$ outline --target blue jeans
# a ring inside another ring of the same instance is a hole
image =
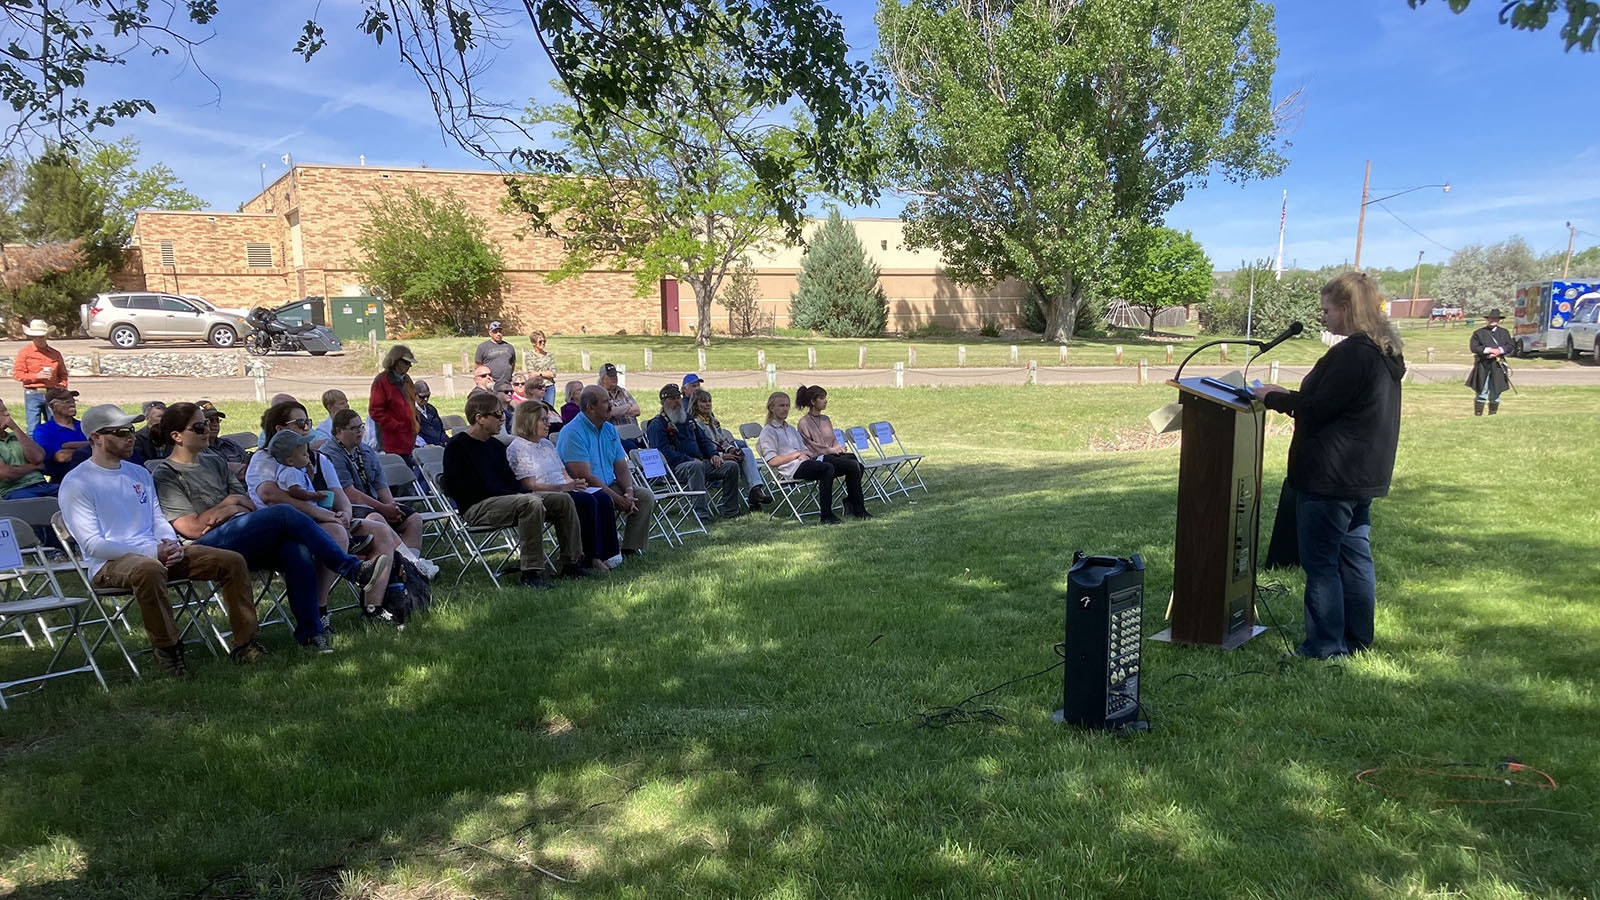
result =
[[[1305,603],[1305,640],[1296,651],[1302,656],[1325,658],[1367,650],[1374,639],[1376,579],[1370,544],[1370,500],[1335,499],[1302,492],[1297,498],[1299,560],[1306,574]]]
[[[194,543],[240,553],[251,570],[270,569],[283,574],[291,611],[296,621],[295,639],[303,643],[322,631],[319,613],[320,598],[317,569],[319,565],[348,578],[354,578],[361,565],[361,559],[347,553],[310,517],[289,505],[274,505],[236,516],[206,533]]]
[[[45,397],[45,391],[24,389],[25,409],[25,426],[31,434],[33,428],[45,421],[47,414],[47,405]]]
[[[5,500],[49,497],[57,497],[60,486],[58,482],[40,482],[35,484],[13,490],[6,494]]]

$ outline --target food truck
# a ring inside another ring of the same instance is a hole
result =
[[[1513,307],[1513,336],[1521,356],[1554,352],[1570,354],[1592,348],[1573,345],[1569,325],[1575,310],[1581,301],[1589,300],[1600,293],[1600,281],[1588,282],[1550,280],[1524,283],[1517,285]]]

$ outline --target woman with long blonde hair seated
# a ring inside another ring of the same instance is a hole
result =
[[[817,482],[822,524],[838,524],[842,520],[832,512],[833,480],[840,475],[849,476],[849,472],[836,466],[825,458],[819,458],[809,450],[799,431],[787,421],[791,407],[789,396],[781,391],[770,395],[767,404],[767,419],[758,439],[758,449],[766,463],[785,477]],[[855,468],[854,493],[860,503],[860,465]],[[858,513],[847,505],[847,509],[858,518],[870,517],[863,508]]]
[[[579,516],[584,556],[590,566],[602,572],[622,563],[614,503],[603,491],[588,491],[583,481],[570,478],[559,453],[549,438],[551,408],[541,400],[529,398],[517,406],[512,423],[513,439],[507,450],[507,458],[514,474],[525,488],[534,492],[564,492],[572,497]]]

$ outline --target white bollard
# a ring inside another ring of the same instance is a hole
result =
[[[867,352],[865,346],[858,346],[858,368],[865,369]]]
[[[1426,361],[1429,363],[1433,363],[1435,359],[1435,348],[1429,346],[1426,353]]]
[[[591,362],[590,351],[586,350],[580,350],[581,366],[582,371],[587,372],[591,371]]]
[[[697,348],[697,359],[698,363],[697,372],[705,372],[707,368],[706,363],[706,352],[705,348]]]
[[[816,352],[814,347],[807,347],[808,363],[808,368],[812,369],[816,369]]]
[[[966,364],[966,350],[965,346],[958,346],[958,360],[957,358],[958,367],[964,367]]]
[[[775,364],[766,364],[767,386],[770,391],[777,388],[777,370]]]
[[[378,350],[378,342],[376,330],[369,330],[368,335],[369,347],[372,354],[376,359],[379,355]]]
[[[1174,347],[1169,344],[1166,348],[1166,364],[1171,365],[1174,361]]]
[[[758,350],[758,368],[766,368],[766,358],[764,350]]]
[[[1228,355],[1229,345],[1225,343],[1220,345],[1220,362],[1224,364],[1228,363]]]
[[[653,362],[653,348],[644,348],[644,369],[647,373],[652,370]]]
[[[462,371],[471,371],[472,365],[470,351],[464,349],[462,352]]]
[[[1027,383],[1030,385],[1037,385],[1037,361],[1029,360],[1027,364]]]
[[[1115,364],[1119,366],[1123,364],[1124,356],[1124,347],[1120,345],[1115,347]]]
[[[1270,383],[1277,383],[1280,376],[1280,364],[1277,360],[1270,363],[1269,378]]]
[[[445,397],[453,398],[457,396],[454,379],[454,367],[450,364],[444,364],[442,372],[445,383]]]
[[[1068,347],[1065,343],[1064,344],[1059,345],[1059,364],[1063,366],[1067,365],[1068,359]]]
[[[1010,345],[1010,362],[1014,364],[1018,362],[1019,358],[1019,349],[1017,345]]]
[[[1137,384],[1144,385],[1147,383],[1148,371],[1148,360],[1141,358],[1138,365]]]
[[[253,383],[255,398],[256,402],[265,402],[267,398],[266,387],[266,369],[262,361],[257,360],[252,363],[251,375]]]
[[[912,367],[916,367],[916,348],[913,346],[908,346],[908,355],[907,364]]]
[[[624,364],[617,366],[618,374],[618,386],[624,389],[627,387],[627,366]]]
[[[894,388],[904,388],[904,377],[905,367],[904,363],[897,361],[894,365]]]

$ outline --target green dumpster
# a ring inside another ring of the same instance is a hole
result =
[[[375,331],[379,340],[386,339],[383,299],[369,296],[330,297],[328,304],[330,323],[335,335],[343,341],[366,341],[369,331]]]

